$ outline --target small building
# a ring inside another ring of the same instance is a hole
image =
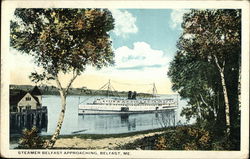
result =
[[[10,89],[10,99],[9,97],[10,103],[10,133],[21,133],[24,128],[30,129],[32,126],[36,126],[38,128],[39,132],[43,131],[47,131],[47,127],[48,119],[47,115],[48,115],[46,106],[42,106],[42,94],[38,87],[36,86],[29,91],[27,91],[16,89]]]
[[[29,92],[28,92],[20,90],[16,90],[16,92],[14,94],[10,95],[10,111],[13,112],[21,112],[25,110],[33,110],[40,109],[42,106],[42,94],[38,87],[36,86]]]

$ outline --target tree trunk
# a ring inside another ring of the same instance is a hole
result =
[[[241,108],[241,56],[239,56],[238,59],[239,72],[238,73],[238,96],[239,108],[238,108],[240,112]]]
[[[225,106],[226,122],[227,129],[227,133],[230,133],[230,121],[229,106],[229,102],[227,90],[226,85],[224,74],[224,62],[222,68],[219,64],[218,59],[216,56],[214,56],[216,65],[217,65],[220,75],[221,79],[221,83],[222,85],[224,98]]]
[[[199,101],[197,97],[195,96],[196,101],[197,105],[197,112],[198,110],[197,114],[198,118],[202,120],[201,110]]]
[[[225,82],[224,74],[221,72],[220,71],[221,81],[223,89],[225,104],[226,108],[225,106],[226,118],[226,122],[227,128],[229,131],[230,123],[229,108],[229,104],[228,95]]]
[[[60,133],[61,129],[64,119],[66,108],[66,96],[64,91],[62,90],[58,91],[60,92],[61,102],[61,110],[59,118],[56,129],[54,133],[47,146],[47,148],[52,148],[54,145]]]
[[[69,89],[71,85],[78,75],[78,74],[73,71],[73,76],[71,80],[69,82],[65,90],[63,88],[57,76],[55,78],[57,84],[57,88],[58,87],[61,99],[61,111],[59,116],[59,120],[58,120],[56,129],[52,137],[48,143],[46,143],[45,147],[48,148],[52,148],[54,145],[60,133],[61,129],[64,119],[66,108],[66,97]]]

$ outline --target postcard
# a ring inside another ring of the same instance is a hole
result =
[[[6,158],[249,158],[249,2],[245,1],[117,1],[91,0],[88,1],[3,1],[2,5],[1,56],[1,157]]]

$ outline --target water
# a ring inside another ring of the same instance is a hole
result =
[[[67,96],[67,102],[66,111],[63,126],[62,124],[61,134],[107,134],[122,133],[138,131],[153,129],[168,125],[175,125],[172,123],[164,123],[158,119],[163,119],[163,114],[152,113],[146,114],[135,114],[123,115],[119,114],[109,115],[78,115],[78,105],[80,101],[83,101],[89,98],[88,96]],[[47,96],[43,96],[42,102],[43,106],[47,106],[48,110],[48,127],[46,132],[42,132],[42,135],[50,135],[54,133],[59,116],[60,108],[60,96],[54,96],[51,95]],[[170,112],[166,114],[164,119],[171,119],[172,122],[178,123],[179,120],[182,123],[186,123],[186,119],[180,116],[181,109],[186,105],[186,101],[180,99],[178,108],[174,114]],[[86,102],[91,102],[95,98],[91,98]],[[176,95],[173,97],[176,98]]]

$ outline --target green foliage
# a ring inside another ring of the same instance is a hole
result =
[[[221,138],[216,140],[216,139],[213,140],[212,145],[212,149],[215,150],[221,151],[224,150],[232,150],[231,145],[231,141],[228,139],[230,138],[224,137]]]
[[[43,9],[39,8],[17,8],[14,13],[15,17],[10,23],[10,46],[15,49],[23,53],[33,56],[36,64],[43,69],[42,73],[33,72],[30,76],[31,80],[37,83],[43,81],[55,80],[61,97],[61,111],[56,130],[51,140],[47,143],[47,148],[52,148],[60,132],[63,121],[66,108],[66,98],[69,90],[73,82],[76,78],[79,75],[84,71],[87,65],[91,65],[99,69],[105,66],[112,65],[114,62],[114,53],[112,49],[112,43],[108,34],[114,27],[114,20],[110,11],[106,9],[77,9],[55,8],[49,8]],[[72,72],[73,75],[64,89],[57,75],[61,72],[65,74]]]
[[[180,50],[184,50],[188,52],[188,53],[192,53],[199,57],[204,59],[211,60],[212,56],[216,55],[222,63],[226,55],[232,52],[232,50],[236,50],[240,51],[241,29],[241,10],[235,10],[231,9],[195,10],[193,9],[188,13],[184,15],[183,20],[182,26],[184,30],[182,35],[177,45]],[[235,54],[239,54],[239,52],[234,52]],[[189,36],[187,39],[187,34]]]
[[[179,51],[172,62],[168,74],[171,78],[173,84],[172,89],[178,92],[182,98],[188,99],[188,105],[190,106],[183,109],[182,114],[186,116],[188,120],[193,117],[204,120],[210,120],[211,116],[215,116],[218,111],[217,102],[216,102],[218,95],[218,88],[219,80],[216,69],[213,65],[208,65],[205,61],[198,58],[191,54],[184,53]]]
[[[132,143],[127,144],[122,146],[118,146],[117,149],[124,149],[133,150],[137,149],[148,150],[231,150],[229,138],[225,137],[221,138],[216,138],[216,135],[212,132],[200,127],[199,125],[193,125],[191,126],[183,126],[172,128],[167,128],[163,134],[158,134],[153,136],[147,137],[142,138],[144,139],[139,139]]]
[[[179,92],[180,96],[188,100],[188,106],[182,110],[182,114],[188,119],[195,117],[200,126],[218,135],[223,136],[226,124],[225,105],[225,94],[221,80],[225,78],[226,88],[228,93],[231,127],[232,130],[239,125],[239,86],[241,47],[241,10],[227,9],[211,9],[201,10],[191,9],[188,13],[184,14],[182,26],[183,32],[177,43],[178,50],[174,59],[171,63],[168,74],[172,81],[172,89]],[[233,138],[239,141],[239,136],[237,136],[237,131],[231,131]],[[221,71],[224,75],[224,77],[221,76]]]
[[[43,148],[44,141],[41,138],[38,134],[38,129],[36,127],[32,127],[32,129],[31,130],[25,129],[23,130],[23,134],[19,141],[19,144],[18,149],[39,149]]]
[[[211,134],[206,130],[201,128],[191,127],[187,127],[189,126],[185,127],[177,127],[174,133],[171,132],[169,133],[164,134],[164,138],[165,142],[164,141],[165,149],[166,150],[211,150]],[[163,137],[161,137],[157,139],[158,141],[163,140]],[[158,145],[156,145],[156,148],[159,148]]]
[[[157,150],[166,150],[167,146],[166,145],[166,138],[163,136],[161,136],[157,138],[156,141],[155,146]]]
[[[112,44],[108,32],[114,28],[114,20],[110,11],[106,9],[54,9],[50,8],[46,9],[22,8],[17,8],[14,13],[16,18],[11,21],[10,30],[10,46],[23,53],[33,56],[36,64],[44,69],[44,72],[40,75],[34,72],[31,76],[36,81],[47,79],[48,80],[52,80],[61,70],[64,74],[74,70],[78,74],[84,71],[86,65],[91,65],[100,68],[114,63],[113,58],[114,54],[111,45]]]

